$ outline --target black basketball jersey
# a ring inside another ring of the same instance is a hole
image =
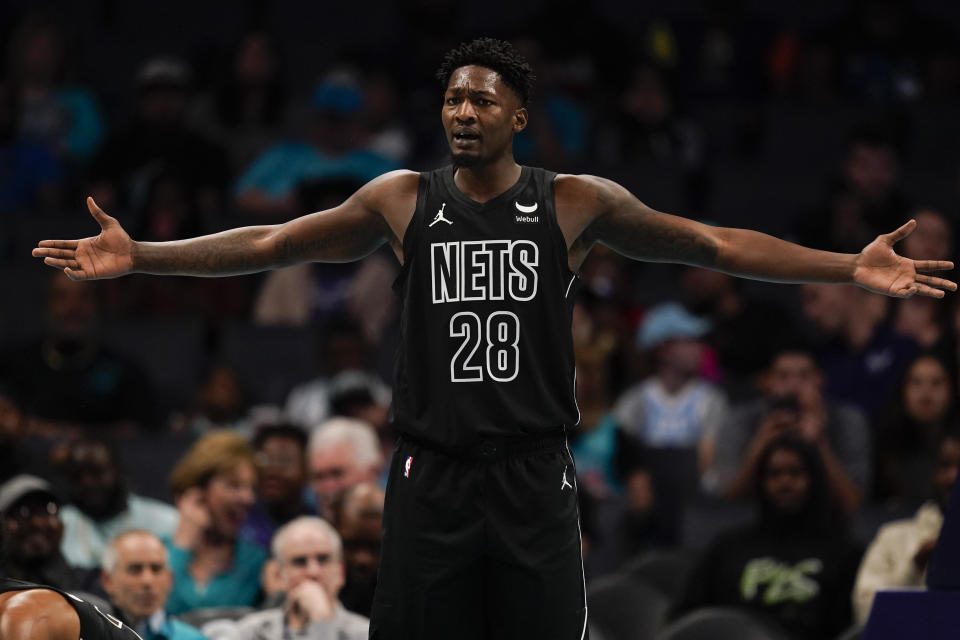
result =
[[[394,286],[401,299],[401,336],[395,372],[392,418],[400,432],[443,446],[470,445],[485,437],[506,437],[556,431],[579,422],[579,414],[574,396],[575,374],[571,326],[576,277],[569,268],[566,245],[555,216],[553,172],[524,166],[517,184],[484,204],[469,199],[455,186],[453,166],[421,174],[415,212],[403,238],[404,264]]]
[[[80,622],[80,640],[143,640],[135,631],[113,616],[103,612],[95,605],[86,601],[79,597],[63,590],[45,585],[41,585],[4,577],[0,577],[0,593],[33,589],[44,589],[54,591],[64,596],[66,600],[77,612]]]

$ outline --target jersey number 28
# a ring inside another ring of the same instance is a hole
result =
[[[463,311],[452,316],[450,323],[450,337],[461,339],[461,344],[451,360],[451,382],[479,382],[485,380],[485,373],[491,379],[498,382],[508,382],[517,378],[519,366],[519,347],[520,325],[518,316],[508,311],[497,311],[490,314],[484,323],[475,312]],[[486,349],[481,349],[484,342]]]

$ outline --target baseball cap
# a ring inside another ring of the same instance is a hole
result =
[[[337,71],[326,75],[315,88],[311,97],[311,105],[316,111],[337,113],[342,115],[355,114],[363,109],[363,93],[356,78],[352,73],[345,71]]]
[[[191,80],[191,73],[189,67],[180,59],[167,56],[150,58],[138,71],[136,77],[136,85],[138,89],[145,89],[162,87],[181,88],[187,88]]]
[[[708,320],[693,315],[678,303],[671,302],[658,305],[651,309],[646,315],[638,330],[636,338],[638,345],[644,349],[649,349],[667,340],[681,338],[699,338],[706,334],[711,328],[711,324]]]
[[[10,508],[24,498],[32,494],[38,494],[45,495],[59,504],[60,499],[49,482],[39,477],[27,474],[20,474],[12,478],[0,486],[0,517],[5,516]]]

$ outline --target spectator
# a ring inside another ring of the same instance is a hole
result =
[[[283,640],[291,637],[317,639],[334,637],[344,640],[366,640],[368,636],[369,619],[345,610],[336,598],[344,582],[343,548],[339,535],[326,521],[313,517],[301,517],[287,524],[278,531],[272,543],[272,553],[278,565],[281,584],[286,596],[282,607],[272,608],[245,616],[236,625],[235,640]]]
[[[32,13],[24,19],[11,38],[9,54],[9,77],[16,92],[20,114],[19,129],[21,137],[43,144],[58,157],[72,163],[82,163],[89,160],[99,144],[103,134],[103,123],[94,97],[88,89],[65,83],[67,61],[65,40],[61,23],[51,15]]]
[[[97,571],[73,567],[64,558],[59,549],[63,535],[63,524],[59,515],[61,501],[48,482],[35,476],[23,474],[13,477],[0,487],[0,575],[63,589],[84,591],[103,596],[97,577]]]
[[[624,73],[612,126],[598,132],[598,157],[611,164],[628,164],[643,160],[678,171],[684,178],[684,192],[689,199],[688,207],[693,210],[703,210],[705,206],[706,184],[705,152],[703,134],[696,122],[681,115],[678,103],[678,95],[666,71],[653,62],[640,60]]]
[[[225,606],[251,606],[257,601],[260,569],[267,556],[259,547],[240,538],[238,534],[254,503],[257,472],[255,453],[243,437],[228,431],[214,431],[200,438],[179,461],[170,476],[170,484],[180,515],[178,527],[173,537],[164,541],[170,553],[170,564],[174,578],[174,586],[167,604],[167,611],[175,615],[192,609]]]
[[[243,212],[287,217],[296,213],[295,191],[298,184],[307,179],[342,177],[365,182],[397,167],[391,161],[366,148],[368,133],[365,129],[362,117],[364,97],[360,81],[351,71],[339,70],[327,74],[316,88],[311,99],[311,106],[314,111],[309,140],[281,142],[270,147],[255,159],[233,187],[237,205]]]
[[[363,329],[366,339],[372,344],[376,344],[388,323],[396,316],[396,304],[384,298],[383,293],[396,277],[396,259],[386,247],[358,263],[327,264],[307,263],[272,271],[265,277],[254,306],[254,320],[259,325],[305,326],[309,323],[325,324],[337,320],[338,316],[348,316]],[[320,211],[338,206],[363,185],[354,178],[317,178],[301,182],[297,190],[298,209],[302,211]]]
[[[933,484],[933,497],[925,502],[911,519],[898,520],[882,526],[868,548],[859,570],[853,595],[853,603],[856,620],[860,624],[865,624],[870,612],[874,596],[878,590],[886,588],[924,588],[927,568],[939,535],[960,464],[960,436],[955,431],[943,435],[939,444],[937,459],[932,478]]]
[[[232,429],[245,432],[249,427],[247,420],[250,403],[246,390],[240,381],[239,374],[233,367],[223,364],[214,364],[208,370],[201,381],[190,410],[173,418],[173,430],[189,430],[195,433],[202,434],[218,429]]]
[[[899,251],[906,257],[913,259],[952,260],[953,256],[954,229],[947,217],[941,212],[931,208],[920,208],[914,212],[912,217],[916,220],[918,224],[914,232],[903,241]]]
[[[370,346],[360,326],[347,316],[337,315],[324,324],[318,332],[317,365],[321,376],[294,388],[287,397],[285,410],[290,420],[306,429],[311,429],[331,416],[330,395],[332,379],[339,373],[346,371],[369,371],[371,364]],[[390,389],[378,379],[376,397],[380,404],[389,403]]]
[[[794,433],[816,448],[825,468],[827,487],[833,501],[850,515],[870,488],[871,470],[871,437],[865,416],[855,406],[833,403],[823,396],[823,375],[814,354],[803,346],[783,348],[775,355],[762,379],[763,397],[733,410],[717,433],[715,457],[703,482],[707,488],[728,498],[744,498],[751,491],[758,461],[769,442],[784,433]]]
[[[9,86],[0,83],[0,159],[5,170],[0,173],[0,215],[2,219],[31,210],[55,208],[59,200],[59,188],[63,175],[63,168],[60,162],[44,144],[17,136],[18,119],[15,98]]]
[[[901,168],[901,154],[898,145],[889,131],[879,126],[872,125],[859,128],[853,132],[847,146],[841,177],[830,189],[829,200],[814,213],[806,216],[797,232],[802,243],[822,249],[856,253],[878,235],[899,227],[906,219],[909,206],[899,187]]]
[[[36,472],[42,465],[25,445],[28,428],[26,417],[21,410],[10,388],[0,381],[0,484],[19,474],[31,471]]]
[[[270,424],[257,429],[253,441],[258,469],[257,501],[250,513],[241,531],[242,537],[266,550],[277,528],[299,516],[308,514],[309,510],[304,502],[304,494],[307,482],[306,454],[307,434],[302,428],[288,424]]]
[[[136,75],[137,106],[134,121],[108,138],[91,169],[91,194],[101,206],[118,208],[128,211],[138,211],[144,209],[149,184],[162,174],[176,179],[188,189],[193,210],[205,219],[220,212],[228,171],[223,149],[189,127],[185,119],[192,73],[178,58],[157,57],[147,60]]]
[[[69,501],[61,510],[64,532],[61,550],[67,561],[76,566],[91,568],[101,567],[101,557],[109,541],[120,532],[136,527],[148,530],[155,535],[170,538],[177,528],[178,514],[174,507],[156,500],[131,493],[127,485],[127,479],[116,452],[104,442],[89,438],[82,438],[63,447],[59,468],[62,475],[64,493]]]
[[[692,315],[677,303],[666,303],[653,308],[647,314],[638,332],[638,342],[641,348],[653,354],[655,371],[649,378],[627,389],[617,401],[613,411],[616,421],[626,432],[653,448],[666,447],[698,449],[701,465],[709,458],[708,449],[727,412],[727,401],[722,393],[699,376],[704,354],[703,336],[711,329],[708,322]]]
[[[753,378],[765,369],[785,337],[794,334],[794,322],[783,308],[775,302],[747,295],[743,290],[744,281],[720,272],[692,267],[684,267],[679,280],[684,306],[695,315],[709,319],[711,327],[704,340],[715,352],[723,377],[723,387],[729,391],[743,395],[745,388],[754,382]]]
[[[384,460],[375,431],[367,422],[349,418],[333,418],[318,426],[311,435],[308,448],[310,482],[317,501],[317,512],[330,517],[335,513],[335,505],[350,487],[366,482],[376,483],[381,474]]]
[[[821,462],[816,448],[796,435],[785,434],[771,441],[760,455],[755,480],[760,512],[758,520],[744,528],[720,534],[707,549],[689,579],[677,611],[682,612],[705,606],[736,606],[766,616],[777,622],[785,633],[797,640],[820,640],[834,637],[849,626],[851,618],[849,597],[861,551],[850,538],[835,526]]]
[[[343,543],[343,557],[345,569],[345,581],[339,595],[340,601],[347,610],[369,618],[371,610],[380,562],[385,491],[374,485],[366,483],[353,486],[347,490],[338,506],[335,525]]]
[[[73,282],[62,271],[55,271],[50,278],[45,307],[45,334],[37,341],[8,355],[2,366],[8,366],[11,380],[21,400],[23,409],[29,416],[54,426],[83,425],[89,427],[113,427],[150,426],[154,423],[152,390],[143,371],[129,360],[104,346],[98,334],[99,306],[96,284],[88,282]]]
[[[906,366],[917,350],[914,342],[892,330],[885,321],[888,306],[886,298],[852,286],[811,284],[801,287],[803,313],[823,339],[820,351],[820,360],[825,378],[825,395],[835,400],[849,402],[858,406],[871,418],[876,416],[887,398],[893,394]]]
[[[956,392],[954,382],[945,364],[933,355],[925,354],[919,356],[908,366],[897,401],[878,424],[878,498],[903,503],[911,507],[918,505],[928,497],[928,481],[937,457],[936,447],[943,434],[954,427],[957,417]]]
[[[168,562],[168,552],[162,541],[151,531],[132,529],[119,534],[110,540],[104,551],[101,580],[119,619],[135,630],[143,640],[205,640],[205,636],[193,627],[168,616],[164,609],[173,584],[173,577]]]
[[[203,96],[192,117],[200,129],[209,133],[216,141],[227,149],[232,174],[239,173],[254,157],[287,132],[290,122],[289,96],[283,77],[281,58],[276,42],[267,32],[255,29],[247,32],[241,37],[232,54],[229,69],[223,69],[222,80],[211,94]]]

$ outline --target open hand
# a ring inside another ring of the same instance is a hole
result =
[[[955,282],[923,273],[953,269],[953,263],[948,261],[928,260],[912,260],[898,255],[893,249],[894,244],[910,235],[917,226],[916,221],[912,219],[898,229],[890,233],[881,235],[863,249],[857,258],[853,281],[858,285],[873,292],[896,297],[910,297],[916,294],[942,299],[946,291],[956,291],[958,286]]]
[[[43,258],[45,264],[62,270],[72,280],[104,279],[117,277],[131,272],[133,267],[132,251],[133,243],[130,237],[117,221],[102,211],[92,198],[88,196],[86,203],[91,214],[101,227],[101,233],[97,236],[74,240],[42,240],[32,252],[32,256]]]

